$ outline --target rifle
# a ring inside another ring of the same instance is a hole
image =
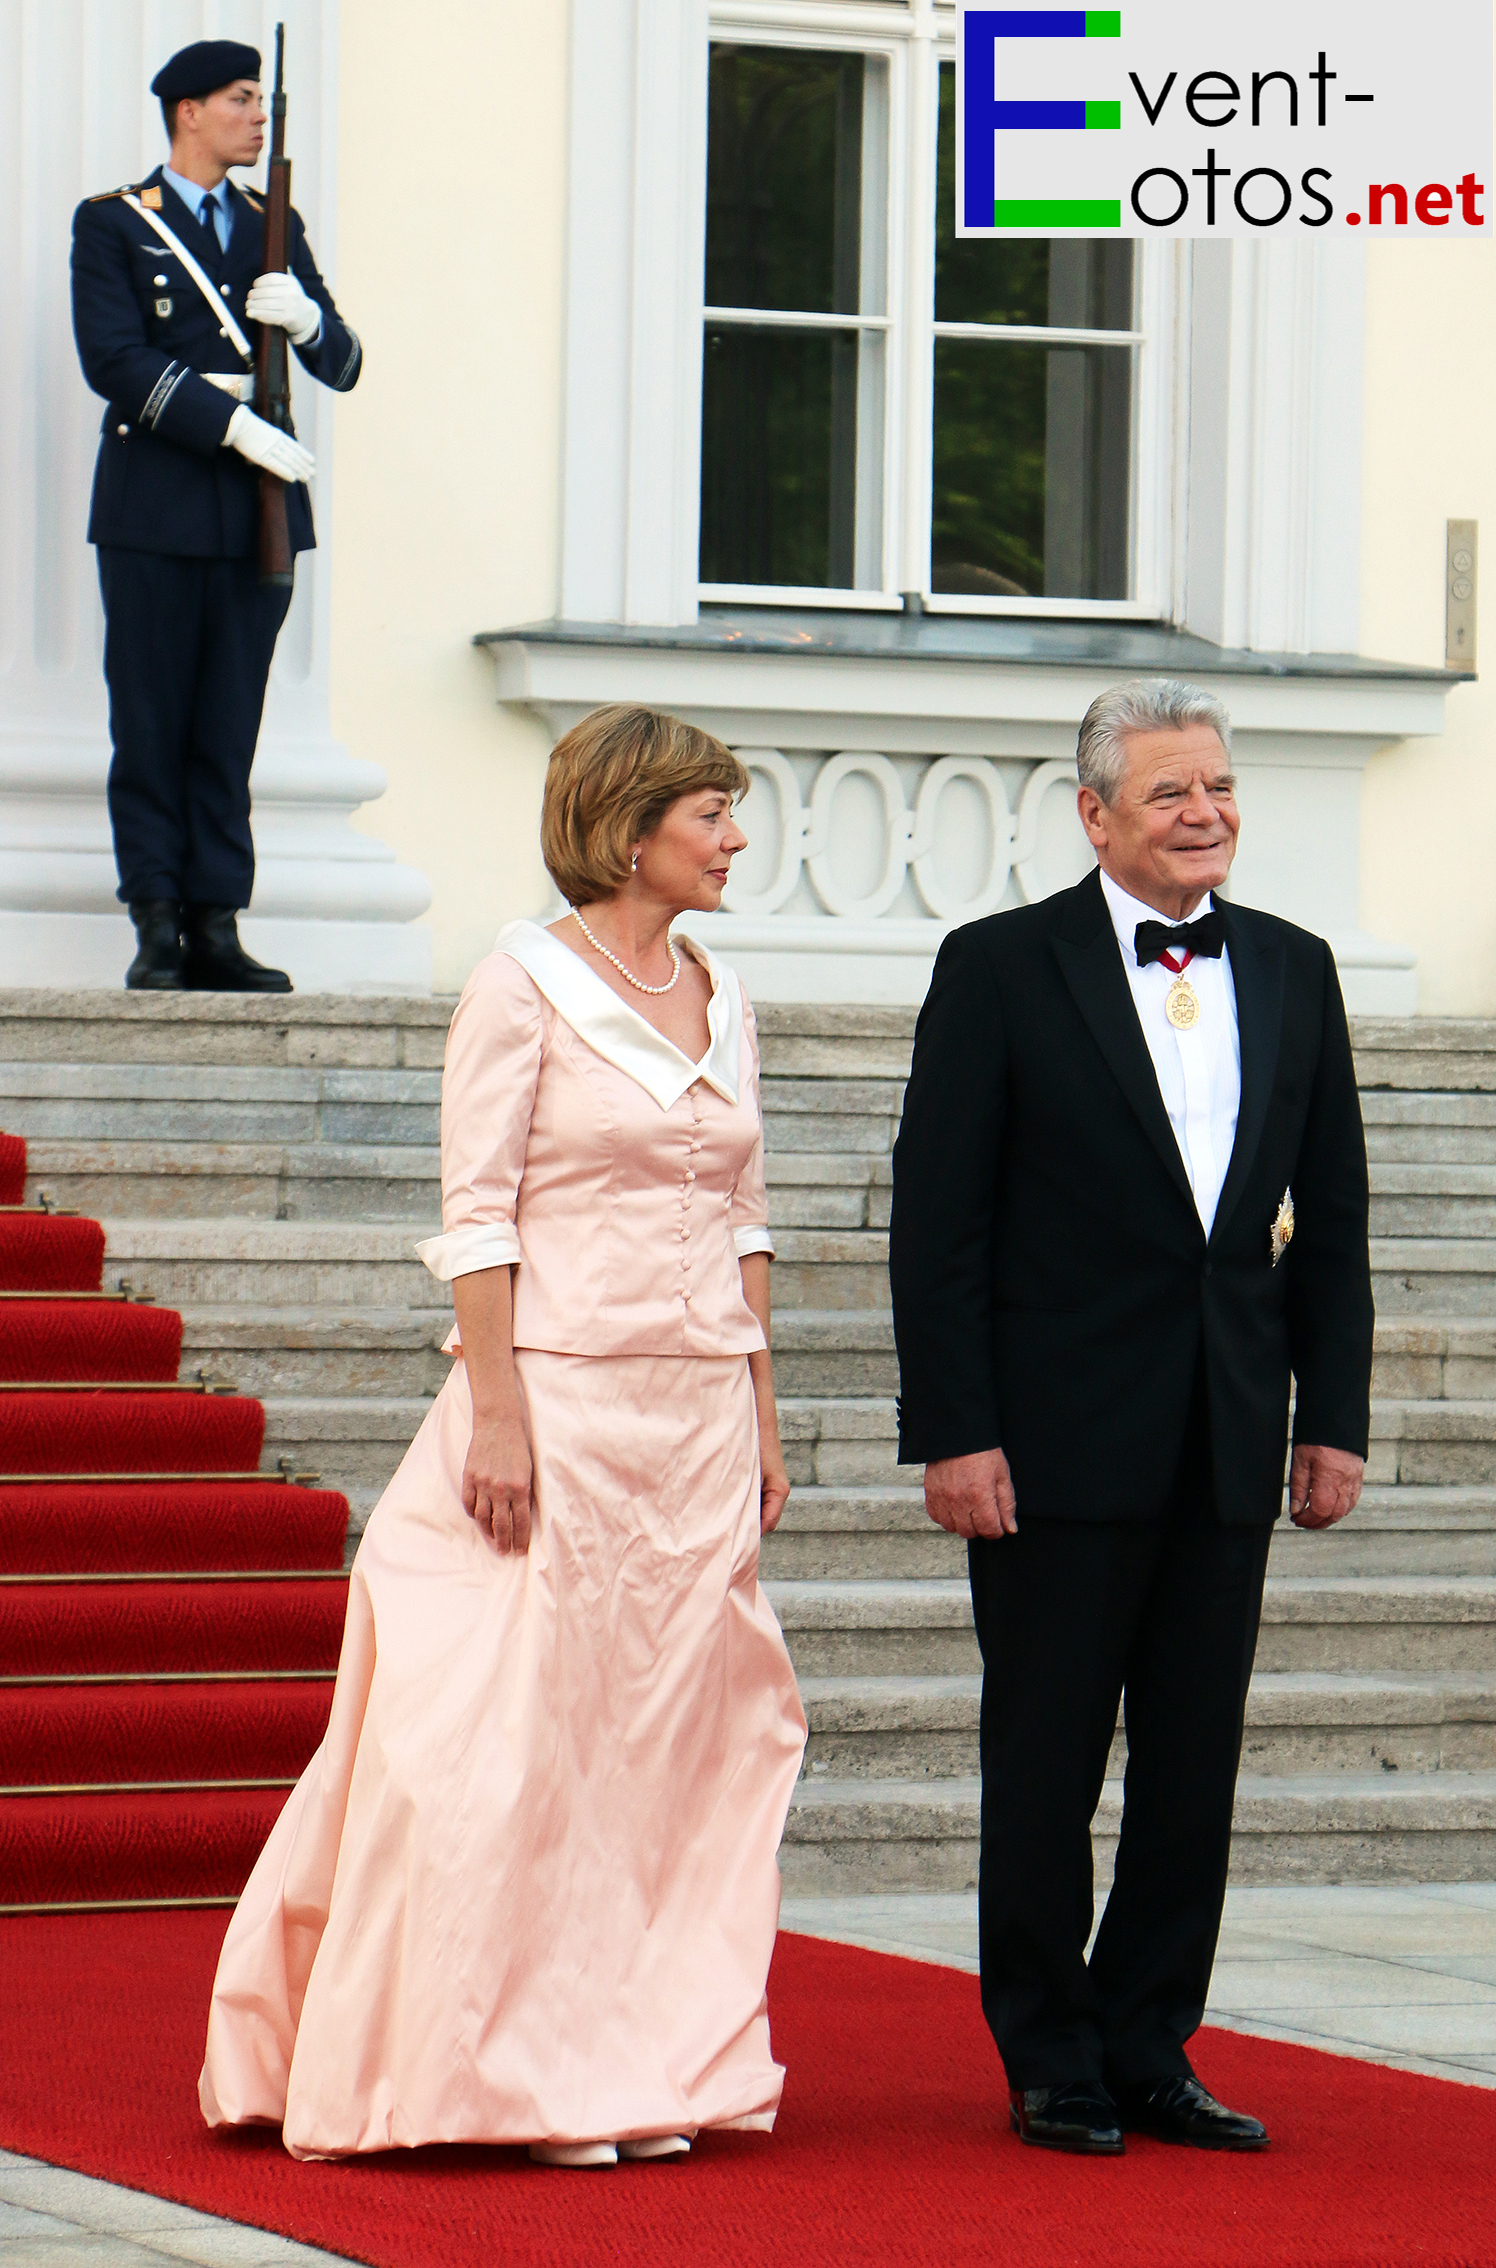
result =
[[[285,157],[284,24],[276,25],[275,76],[271,110],[272,133],[265,202],[264,245],[261,273],[284,272],[288,266],[288,229],[290,202],[290,161]],[[253,407],[257,415],[286,433],[292,432],[288,337],[278,324],[262,324],[258,346]],[[263,470],[259,477],[259,583],[289,587],[294,577],[286,509],[286,483]]]

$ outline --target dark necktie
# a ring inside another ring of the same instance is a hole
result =
[[[199,212],[200,221],[213,238],[217,249],[221,252],[227,250],[227,216],[218,197],[210,192],[204,199]]]
[[[1213,909],[1198,920],[1177,927],[1161,922],[1142,922],[1136,925],[1134,947],[1139,966],[1147,966],[1171,952],[1210,958],[1220,958],[1225,943],[1224,922],[1219,910]]]

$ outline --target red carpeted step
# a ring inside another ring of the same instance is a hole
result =
[[[304,1769],[325,1733],[333,1689],[332,1680],[278,1679],[169,1684],[138,1683],[0,1687],[0,1781],[9,1786],[73,1786],[118,1782],[295,1779]]]
[[[0,1392],[0,1475],[45,1472],[153,1473],[158,1471],[255,1470],[265,1434],[262,1404],[247,1397],[184,1393],[79,1392]]]
[[[347,1580],[336,1575],[123,1581],[5,1582],[0,1588],[0,1676],[23,1677],[288,1670],[298,1672],[336,1668],[346,1610]]]
[[[106,1573],[230,1570],[341,1569],[350,1507],[342,1494],[275,1483],[153,1482],[0,1486],[0,1574]]]
[[[285,1787],[123,1791],[71,1796],[29,1795],[0,1799],[0,1907],[140,1900],[237,1898],[286,1799]]]
[[[37,1301],[0,1302],[0,1380],[45,1380],[172,1381],[178,1376],[183,1323],[176,1312],[135,1302],[70,1303]]]
[[[19,1204],[23,1202],[27,1152],[25,1139],[9,1134],[0,1134],[0,1204]]]
[[[96,1221],[28,1213],[21,1215],[0,1215],[0,1290],[96,1290],[101,1286],[105,1239],[103,1227]]]

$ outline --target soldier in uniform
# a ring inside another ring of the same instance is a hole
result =
[[[73,218],[73,324],[84,375],[106,401],[87,537],[96,546],[106,620],[105,666],[113,754],[107,787],[120,889],[136,929],[138,950],[124,981],[131,988],[288,992],[290,978],[249,958],[238,940],[236,912],[249,904],[254,876],[249,784],[269,668],[291,591],[257,579],[258,484],[262,469],[285,481],[292,552],[315,544],[306,482],[314,468],[311,453],[249,407],[258,325],[281,325],[309,374],[340,392],[355,385],[362,361],[358,337],[343,323],[313,260],[299,214],[290,213],[288,272],[261,274],[264,219],[260,199],[228,180],[229,168],[254,165],[265,137],[258,51],[235,41],[206,40],[182,49],[155,75],[171,156],[143,181],[83,202]]]

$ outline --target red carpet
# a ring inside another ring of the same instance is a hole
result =
[[[136,1302],[47,1302],[39,1300],[0,1305],[0,1379],[149,1381],[177,1379],[183,1326],[179,1314]]]
[[[105,1238],[101,1224],[90,1220],[30,1213],[18,1215],[0,1215],[0,1290],[97,1290],[101,1285]]]
[[[21,1137],[0,1133],[0,1204],[19,1204],[23,1201],[26,1172],[26,1144]]]
[[[0,1996],[11,2020],[0,2072],[0,2144],[390,2268],[908,2268],[1489,2268],[1496,2259],[1496,2094],[1213,2031],[1199,2036],[1195,2058],[1207,2084],[1267,2118],[1275,2147],[1262,2157],[1227,2158],[1134,2139],[1122,2161],[1081,2161],[1026,2150],[1007,2134],[1001,2070],[981,2020],[974,1978],[791,1936],[781,1940],[769,1991],[775,2047],[789,2074],[776,2134],[705,2137],[688,2163],[576,2176],[530,2166],[519,2150],[436,2148],[348,2164],[296,2165],[268,2130],[214,2138],[200,2124],[194,2091],[222,1913],[20,1919],[0,1924]]]
[[[66,1793],[8,1793],[0,1806],[0,1916],[9,1907],[217,1900],[236,1900],[286,1800],[286,1785],[279,1781],[268,1787],[221,1786],[123,1790],[70,1788]],[[0,1920],[0,1945],[14,1917]]]
[[[15,1785],[54,1787],[66,1783],[79,1755],[87,1755],[91,1782],[98,1783],[228,1781],[273,1777],[292,1780],[300,1774],[325,1732],[333,1688],[330,1676],[319,1680],[284,1677],[268,1683],[225,1679],[0,1688],[0,1751],[8,1780]]]
[[[256,1472],[263,1444],[264,1409],[252,1398],[164,1390],[178,1375],[181,1316],[133,1301],[15,1297],[20,1292],[99,1289],[105,1239],[100,1223],[28,1212],[0,1214],[0,1909],[234,1898],[295,1780],[325,1731],[346,1603],[342,1561],[349,1506],[339,1493],[222,1476]],[[25,1177],[25,1144],[0,1135],[0,1185],[18,1202]],[[44,1474],[136,1477],[27,1479]]]
[[[335,1492],[278,1484],[162,1480],[145,1483],[44,1484],[31,1487],[0,1487],[0,1574],[80,1573],[341,1568],[348,1512],[345,1498]]]
[[[83,1390],[40,1393],[0,1392],[0,1472],[19,1474],[59,1472],[255,1471],[263,1442],[264,1414],[259,1402],[235,1396],[194,1393],[91,1393]]]
[[[336,1668],[346,1606],[346,1580],[312,1573],[300,1576],[15,1581],[7,1585],[0,1625],[0,1678],[28,1678],[312,1670]]]

